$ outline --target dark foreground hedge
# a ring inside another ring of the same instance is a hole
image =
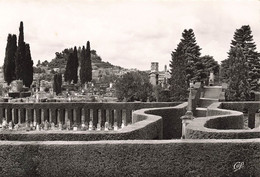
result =
[[[238,176],[242,177],[249,176],[260,176],[260,139],[252,140],[160,140],[162,141],[150,140],[109,141],[81,142],[45,142],[14,142],[4,141],[0,142],[0,176],[94,176],[161,176],[165,177],[170,176],[212,176],[216,177],[221,176]]]

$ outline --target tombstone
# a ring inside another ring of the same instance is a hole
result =
[[[15,80],[11,82],[11,90],[9,91],[14,92],[21,92],[23,87],[23,81],[19,80]]]
[[[95,130],[100,131],[101,129],[101,127],[99,122],[97,125],[97,129]]]
[[[66,129],[69,130],[71,129],[71,121],[68,119],[66,123]]]
[[[36,131],[40,131],[40,126],[37,122],[36,129]]]
[[[7,126],[7,121],[4,117],[2,124],[2,128],[4,128],[4,130]]]
[[[62,130],[62,123],[58,123],[58,129],[61,130]]]
[[[125,120],[122,120],[121,128],[124,128],[125,126]]]
[[[114,130],[117,131],[118,129],[118,127],[117,122],[114,122]]]
[[[107,122],[105,122],[105,126],[104,130],[107,131],[109,130],[109,123]]]
[[[77,131],[78,129],[78,127],[77,126],[73,126],[73,131]]]
[[[84,122],[81,126],[81,130],[86,130],[86,126]]]
[[[93,122],[91,120],[89,123],[89,130],[93,130]]]
[[[44,130],[48,130],[49,126],[48,128],[49,124],[48,126],[48,122],[49,121],[45,120],[44,125]]]
[[[19,128],[19,124],[15,124],[14,129],[14,130],[18,130]]]
[[[9,123],[9,130],[12,130],[13,128],[13,122],[11,120]]]
[[[52,121],[51,126],[51,130],[55,130],[55,125]]]

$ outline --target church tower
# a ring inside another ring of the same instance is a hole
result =
[[[149,76],[150,74],[150,83],[154,86],[158,85],[158,81],[159,73],[158,69],[159,65],[158,62],[152,62],[151,65],[151,70]]]

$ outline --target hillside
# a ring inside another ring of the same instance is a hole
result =
[[[49,69],[50,69],[58,68],[65,69],[67,62],[67,54],[73,49],[66,49],[60,53],[58,52],[56,52],[56,57],[49,62],[48,65]],[[91,54],[92,66],[93,69],[107,68],[118,69],[123,69],[122,67],[118,66],[116,66],[108,62],[106,62],[102,61],[102,58],[98,55],[97,54],[95,50],[91,50]],[[79,64],[80,62],[80,57],[79,59]]]

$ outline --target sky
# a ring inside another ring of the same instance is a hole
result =
[[[159,67],[162,71],[165,65],[169,65],[171,58],[171,53],[176,47],[182,37],[182,33],[184,29],[193,29],[196,37],[197,43],[202,49],[201,51],[202,55],[212,55],[219,63],[226,58],[235,30],[240,28],[243,25],[250,25],[257,48],[260,44],[260,1],[256,0],[231,1],[225,0],[125,0],[22,0],[0,0],[0,65],[2,65],[4,60],[7,37],[9,33],[19,35],[19,25],[22,20],[24,25],[25,42],[29,43],[31,48],[31,55],[36,65],[38,60],[45,61],[55,58],[55,53],[67,48],[86,45],[87,41],[90,41],[91,49],[95,49],[103,61],[127,68],[136,68],[140,70],[149,70],[152,62],[159,62]]]

